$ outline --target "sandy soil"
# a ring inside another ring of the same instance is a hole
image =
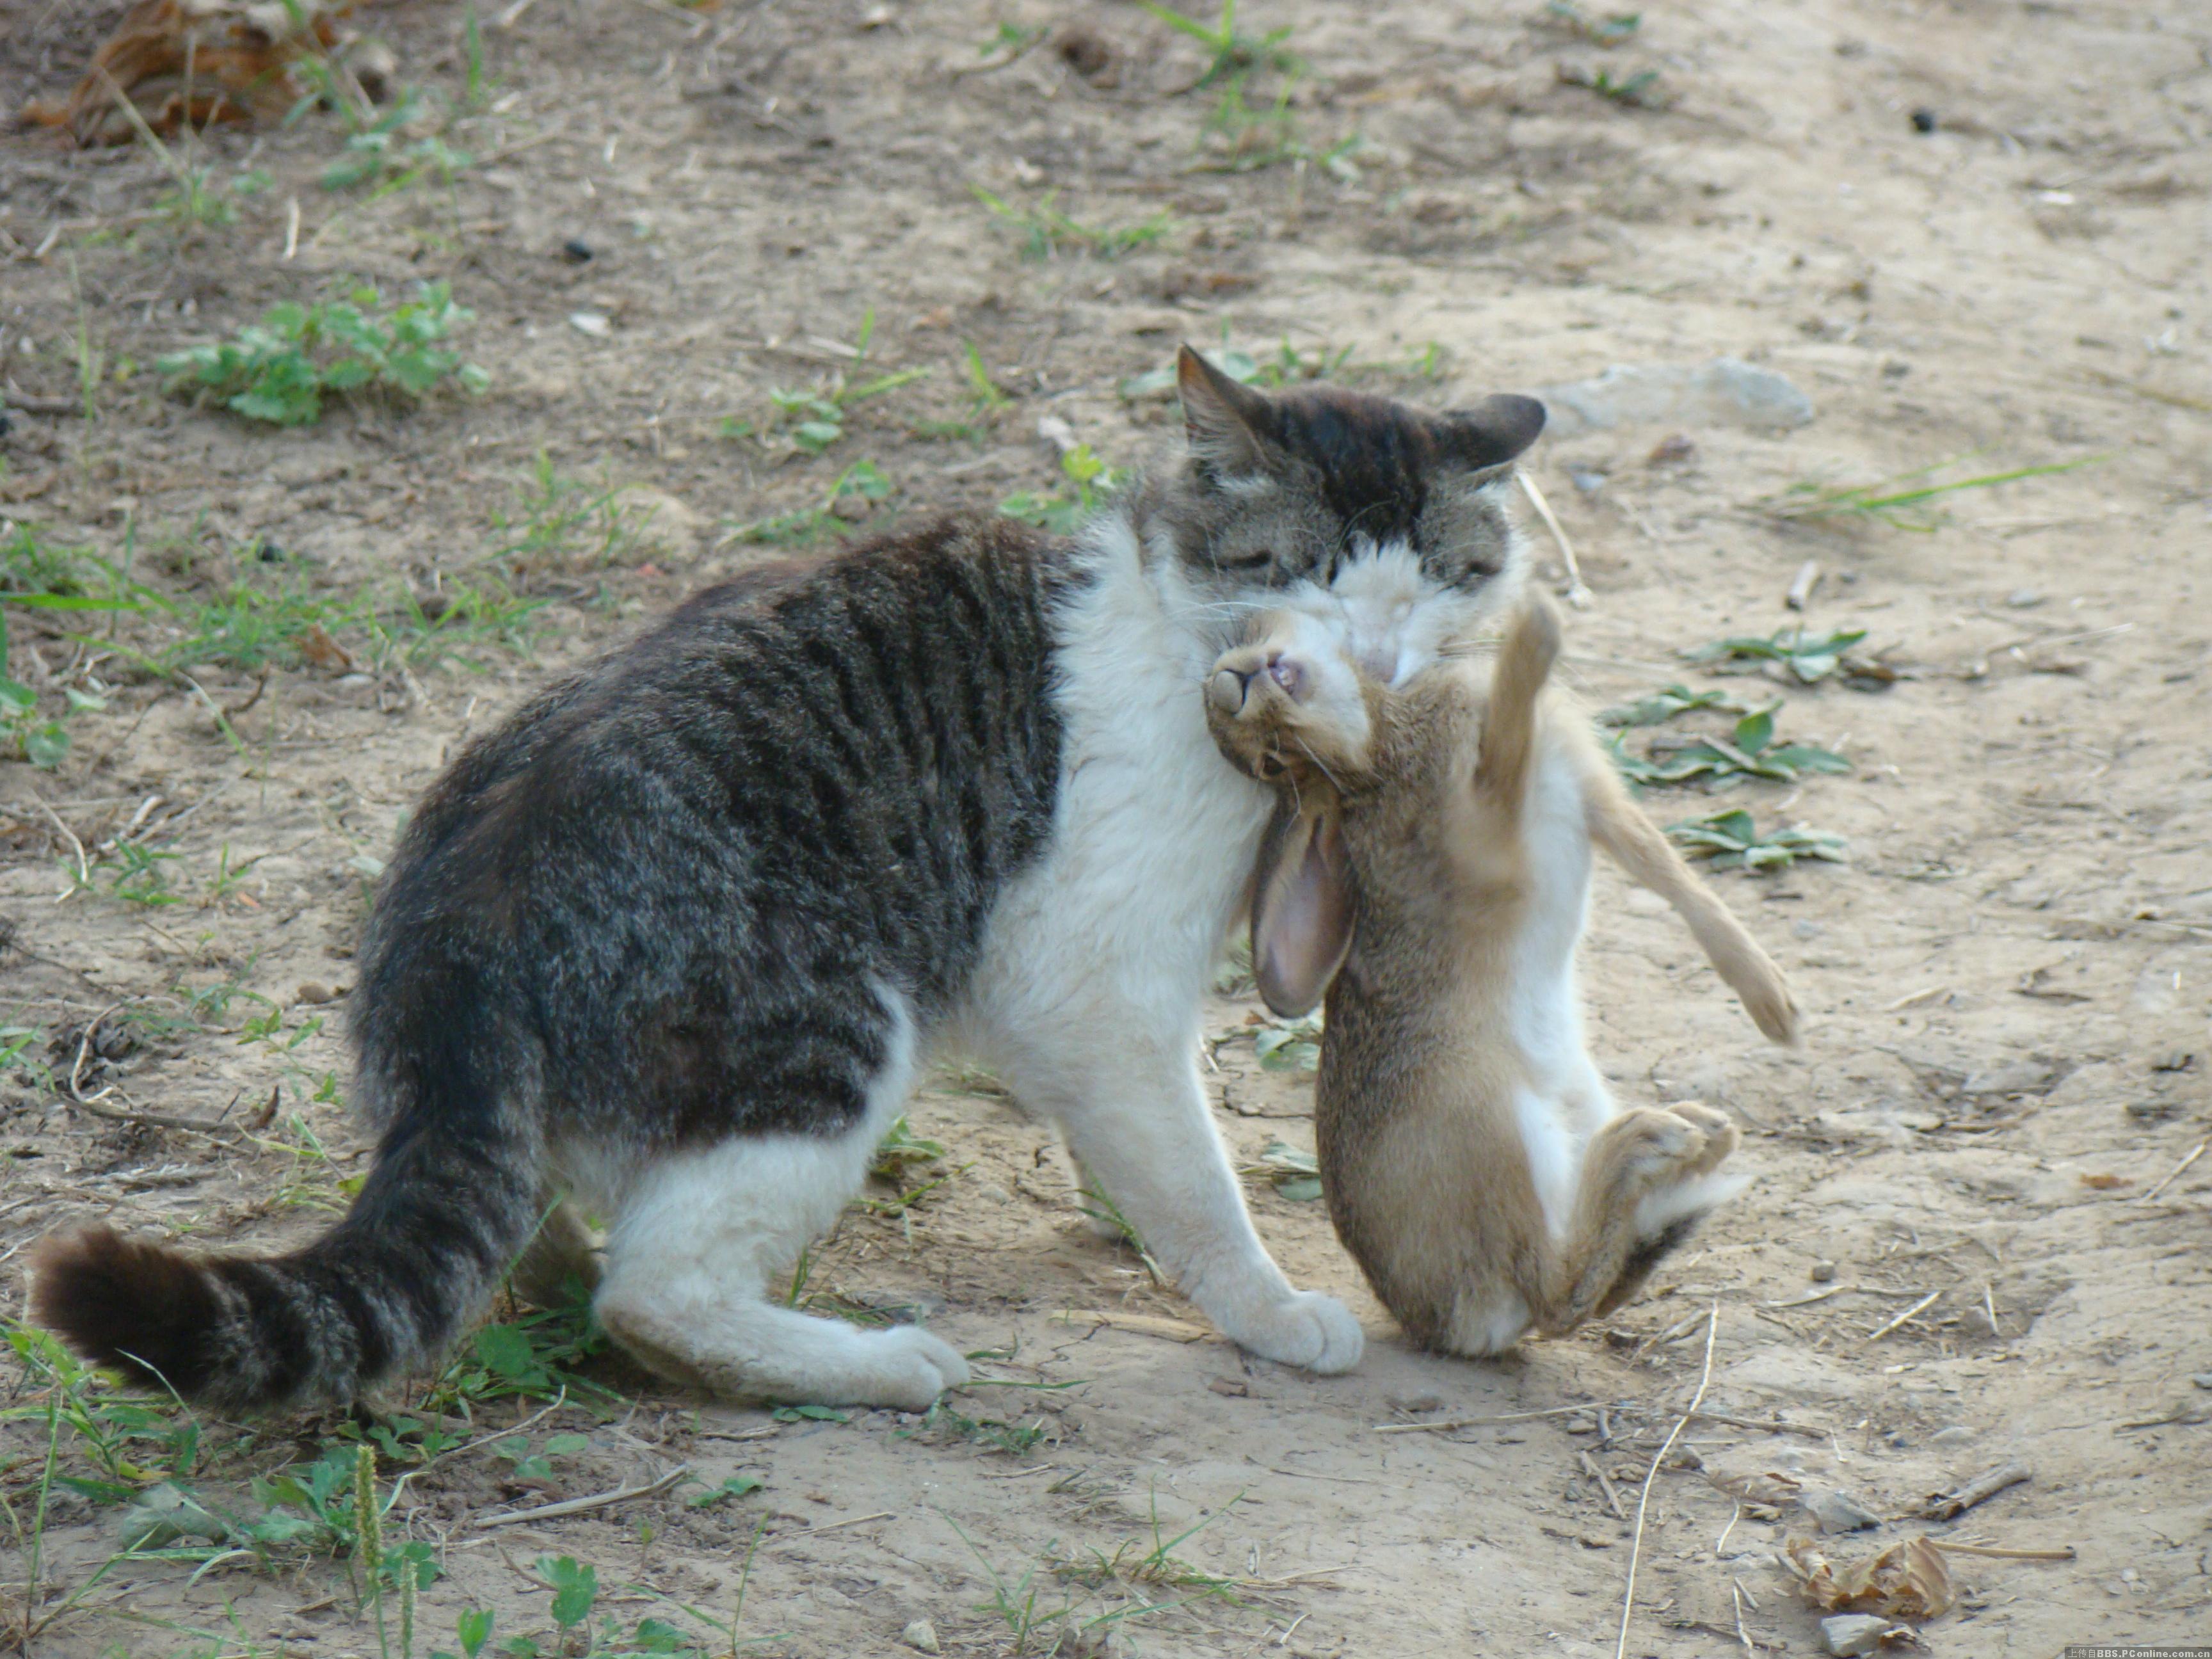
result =
[[[656,1603],[623,1584],[726,1611],[756,1536],[740,1638],[780,1654],[890,1654],[926,1618],[944,1651],[1260,1655],[1613,1654],[1639,1486],[1705,1370],[1707,1407],[1654,1479],[1627,1653],[1818,1651],[1817,1620],[1775,1562],[1838,1489],[1884,1520],[1820,1547],[1839,1560],[1919,1532],[2072,1559],[1956,1555],[1963,1605],[1923,1627],[1926,1650],[1977,1657],[2052,1654],[2069,1642],[2203,1638],[2211,1592],[2207,192],[2212,191],[2212,30],[2185,4],[1685,0],[1602,49],[1527,4],[1250,5],[1247,27],[1291,30],[1288,125],[1231,143],[1205,136],[1206,53],[1131,5],[1068,9],[1066,30],[1016,55],[984,56],[1001,23],[1050,22],[1058,9],[853,0],[728,8],[543,1],[484,32],[483,112],[456,120],[451,188],[431,178],[374,199],[319,187],[344,130],[331,113],[182,148],[224,190],[266,175],[227,224],[164,208],[176,187],[143,150],[66,154],[40,134],[0,138],[0,378],[45,410],[12,412],[0,511],[191,604],[240,580],[327,606],[334,655],[294,625],[274,673],[212,647],[168,675],[66,638],[75,619],[11,608],[13,672],[58,710],[64,684],[107,689],[57,774],[0,761],[0,1024],[35,1034],[1,1079],[0,1258],[79,1216],[270,1245],[317,1226],[361,1152],[344,1124],[337,999],[364,898],[396,822],[466,735],[566,664],[759,551],[729,532],[823,500],[854,462],[892,486],[878,520],[1056,482],[1050,416],[1115,461],[1140,454],[1169,409],[1116,385],[1161,367],[1179,337],[1271,356],[1352,349],[1341,371],[1443,400],[1739,356],[1794,381],[1810,423],[1783,433],[1696,415],[1546,438],[1533,468],[1581,555],[1594,603],[1573,617],[1572,665],[1594,702],[1670,683],[1784,696],[1785,734],[1841,750],[1850,775],[1662,795],[1663,818],[1742,804],[1763,825],[1802,821],[1848,838],[1850,862],[1719,884],[1782,958],[1813,1021],[1802,1054],[1764,1049],[1671,917],[1604,875],[1587,952],[1593,1041],[1630,1102],[1698,1097],[1726,1105],[1758,1182],[1637,1304],[1572,1339],[1471,1365],[1407,1351],[1335,1245],[1318,1203],[1283,1195],[1258,1159],[1269,1141],[1311,1147],[1308,1083],[1257,1066],[1250,1004],[1225,996],[1211,1012],[1224,1133],[1265,1234],[1300,1282],[1354,1301],[1371,1334],[1356,1375],[1318,1379],[1246,1359],[1127,1250],[1092,1237],[1043,1137],[979,1082],[947,1078],[915,1103],[915,1126],[945,1143],[947,1178],[899,1216],[856,1210],[813,1258],[805,1293],[918,1306],[1002,1376],[1051,1390],[976,1388],[933,1422],[781,1420],[700,1402],[602,1365],[630,1401],[611,1418],[564,1407],[556,1426],[592,1437],[531,1489],[468,1452],[411,1479],[390,1525],[440,1553],[447,1575],[423,1594],[423,1630],[451,1647],[461,1607],[552,1650],[548,1597],[526,1565],[542,1554],[595,1565],[603,1609],[634,1626]],[[445,277],[477,318],[463,343],[492,385],[481,398],[334,405],[318,425],[254,428],[164,396],[146,364],[279,301]],[[82,1598],[33,1643],[52,1655],[380,1651],[343,1567],[131,1563],[82,1588],[114,1550],[113,1510],[56,1487],[46,1522],[41,1610]],[[1878,690],[1711,678],[1677,652],[1795,621],[1784,592],[1808,558],[1814,629],[1858,626],[1898,678]],[[1804,483],[1858,483],[1971,456],[1945,476],[2089,463],[1927,503],[1940,522],[1787,521],[1757,505]],[[63,91],[115,10],[0,0],[0,87]],[[927,375],[854,406],[826,454],[810,457],[775,425],[774,389],[818,386],[873,313],[868,370]],[[380,650],[344,605],[539,602],[514,650],[494,617],[455,654]],[[396,50],[398,83],[459,106],[468,60],[456,8],[404,6],[357,20]],[[1110,227],[1167,216],[1164,235],[1108,259],[1075,239],[1042,262],[970,185]],[[484,1511],[647,1481],[676,1463],[761,1492],[695,1510],[695,1489],[489,1532]],[[19,1528],[30,1528],[45,1447],[44,1397],[22,1376],[3,1431]],[[267,1427],[216,1462],[210,1490],[239,1491],[333,1425]],[[2014,1458],[2033,1474],[1950,1523],[1907,1520],[1927,1496]],[[204,1124],[258,1122],[260,1144],[118,1121],[63,1098]],[[127,1053],[82,1041],[88,1021],[125,1004]],[[1006,404],[978,413],[963,348],[971,341]],[[1534,1413],[1455,1431],[1383,1434],[1380,1425]],[[27,1562],[0,1566],[19,1630]],[[1269,108],[1283,76],[1264,64],[1251,106]]]

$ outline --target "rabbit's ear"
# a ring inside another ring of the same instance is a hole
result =
[[[1344,849],[1340,828],[1334,811],[1285,805],[1271,826],[1261,854],[1252,919],[1252,959],[1257,988],[1269,1008],[1284,1018],[1303,1016],[1319,1004],[1347,953],[1352,940],[1354,908],[1350,865]]]

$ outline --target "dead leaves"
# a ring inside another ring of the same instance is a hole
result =
[[[116,101],[128,95],[149,126],[158,132],[180,125],[280,119],[303,93],[291,76],[291,66],[309,54],[326,54],[339,43],[333,20],[351,5],[347,0],[138,0],[96,52],[83,77],[64,105],[27,104],[21,111],[23,122],[65,128],[81,145],[128,141],[132,128]]]
[[[1936,1619],[1956,1605],[1959,1598],[1945,1555],[1934,1541],[1922,1535],[1891,1544],[1857,1564],[1838,1570],[1810,1539],[1791,1539],[1785,1546],[1784,1562],[1797,1577],[1808,1604],[1824,1613],[1856,1612],[1917,1622]]]

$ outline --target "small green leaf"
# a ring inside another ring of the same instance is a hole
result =
[[[845,1424],[850,1420],[848,1414],[823,1406],[805,1404],[778,1407],[773,1413],[774,1420],[783,1422],[810,1420]]]
[[[701,1509],[712,1507],[729,1499],[744,1497],[763,1488],[765,1482],[757,1477],[740,1474],[728,1478],[718,1486],[689,1500],[690,1508]]]
[[[67,757],[70,745],[70,734],[57,722],[51,722],[22,734],[21,744],[26,757],[34,767],[45,770],[57,769]]]
[[[550,1613],[555,1622],[564,1629],[574,1627],[588,1618],[597,1596],[597,1575],[593,1566],[578,1564],[573,1558],[542,1556],[534,1563],[539,1574],[556,1591]]]
[[[489,1639],[495,1623],[494,1611],[489,1608],[468,1608],[459,1614],[457,1622],[457,1635],[466,1659],[475,1659]]]
[[[549,1438],[543,1448],[544,1454],[548,1457],[570,1455],[588,1449],[592,1443],[587,1435],[570,1433],[556,1435]]]

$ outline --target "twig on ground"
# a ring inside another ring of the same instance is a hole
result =
[[[1866,1340],[1869,1341],[1878,1340],[1895,1331],[1935,1303],[1942,1295],[1940,1289],[1926,1295],[1905,1310],[1868,1334]]]
[[[1625,1659],[1650,1495],[1656,1476],[1668,1455],[1687,1425],[1697,1414],[1710,1382],[1717,1335],[1718,1304],[1715,1301],[1709,1312],[1705,1346],[1699,1382],[1688,1409],[1681,1415],[1654,1456],[1643,1485],[1635,1521],[1615,1659]]]
[[[1579,1455],[1581,1463],[1588,1474],[1598,1481],[1608,1506],[1615,1518],[1626,1520],[1627,1516],[1620,1504],[1617,1492],[1610,1479],[1588,1451],[1582,1451]]]
[[[1927,1519],[1951,1520],[2012,1486],[2030,1480],[2032,1476],[2028,1465],[2014,1460],[1989,1471],[1948,1493],[1934,1496],[1918,1512]]]
[[[634,1499],[654,1496],[665,1492],[691,1473],[689,1463],[676,1467],[650,1483],[476,1519],[473,1524],[482,1530],[532,1521],[546,1520],[599,1509]]]
[[[1968,1544],[1945,1538],[1933,1540],[1940,1550],[1947,1553],[1960,1553],[1996,1559],[2039,1561],[2070,1561],[2077,1559],[2077,1552],[2070,1546],[2048,1549],[2021,1549]]]
[[[58,903],[76,890],[90,885],[88,863],[82,843],[54,809],[33,791],[30,798],[67,841],[76,855],[77,868],[76,885],[58,897]]]
[[[1802,565],[1785,595],[1785,605],[1791,610],[1802,612],[1808,609],[1822,578],[1821,568],[1816,560],[1808,559]]]
[[[1597,1407],[1587,1404],[1567,1406],[1545,1409],[1425,1422],[1414,1422],[1372,1425],[1374,1432],[1389,1434],[1425,1431],[1443,1432],[1466,1427],[1491,1425],[1592,1412]]]
[[[2175,1169],[2145,1193],[2138,1201],[2148,1202],[2155,1197],[2203,1157],[2212,1140],[2202,1141],[2181,1160]]]

